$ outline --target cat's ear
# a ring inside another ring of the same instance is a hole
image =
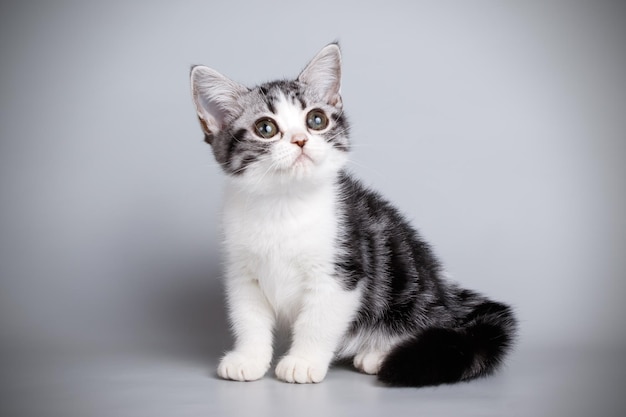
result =
[[[342,102],[340,94],[341,68],[341,54],[338,44],[334,43],[328,45],[321,50],[298,76],[298,80],[316,89],[322,98],[332,105],[338,107],[342,107]]]
[[[193,99],[203,132],[205,133],[207,142],[211,143],[212,139],[223,127],[228,118],[241,110],[238,101],[239,97],[249,91],[246,87],[231,80],[213,69],[203,66],[194,66],[191,70],[190,75]]]

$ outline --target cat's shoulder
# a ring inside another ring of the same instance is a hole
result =
[[[352,174],[344,170],[340,174],[338,178],[338,185],[342,198],[349,204],[367,205],[370,209],[395,210],[393,206],[381,193],[366,185]]]

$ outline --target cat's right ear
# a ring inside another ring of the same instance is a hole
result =
[[[193,99],[198,117],[207,142],[211,143],[214,136],[222,129],[229,118],[241,110],[238,100],[242,95],[249,91],[248,88],[233,81],[214,70],[208,67],[202,66],[193,66],[190,74]]]
[[[339,108],[343,107],[340,93],[341,73],[341,53],[338,43],[331,43],[322,49],[299,75],[298,80],[305,83],[316,89],[321,98],[325,100],[330,104]]]

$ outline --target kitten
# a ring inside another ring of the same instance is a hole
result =
[[[345,170],[350,147],[348,122],[344,114],[340,92],[341,55],[337,44],[330,44],[321,50],[295,80],[272,81],[250,89],[231,80],[209,67],[195,66],[191,72],[193,98],[203,132],[227,178],[223,215],[227,303],[236,346],[222,358],[217,371],[221,378],[244,381],[261,379],[269,369],[273,353],[273,334],[277,320],[289,323],[292,337],[291,347],[274,369],[279,380],[295,383],[317,383],[324,379],[333,358],[353,358],[354,367],[368,374],[377,374],[381,381],[396,386],[424,386],[468,380],[494,372],[512,345],[516,331],[516,321],[509,307],[443,280],[442,267],[427,243],[391,204],[353,178]]]

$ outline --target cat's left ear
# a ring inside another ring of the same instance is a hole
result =
[[[298,76],[298,80],[316,89],[322,98],[330,104],[339,108],[343,107],[340,92],[341,70],[341,52],[338,44],[333,43],[328,45],[321,50]]]
[[[249,91],[246,87],[231,80],[213,69],[203,66],[194,66],[190,74],[193,98],[199,120],[207,142],[211,143],[214,136],[223,129],[225,125],[231,117],[240,111],[239,98]]]

